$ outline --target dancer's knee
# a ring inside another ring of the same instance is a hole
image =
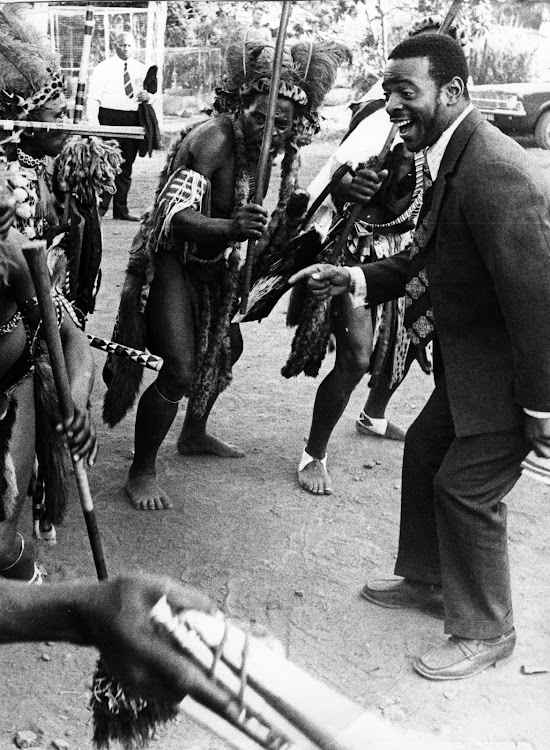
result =
[[[355,387],[358,383],[368,371],[370,362],[370,357],[364,351],[346,347],[344,350],[338,353],[337,361],[335,367],[340,371],[342,379],[349,383],[351,387]]]
[[[173,402],[179,401],[190,392],[192,384],[192,372],[190,368],[184,367],[179,368],[163,366],[160,374],[155,383],[156,389],[166,400]]]

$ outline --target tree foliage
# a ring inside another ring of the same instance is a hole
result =
[[[349,82],[358,89],[363,88],[373,75],[378,75],[383,68],[389,50],[409,33],[413,25],[422,19],[434,15],[444,17],[452,0],[320,0],[301,0],[294,3],[288,29],[288,39],[337,38],[349,45],[355,62],[348,72]],[[166,40],[167,46],[215,46],[223,48],[226,41],[240,28],[268,39],[275,39],[282,3],[269,1],[207,2],[199,0],[187,0],[183,2],[168,2],[168,11]],[[471,50],[476,45],[478,50],[471,61],[479,68],[479,48],[484,48],[491,59],[491,70],[499,71],[499,51],[492,51],[487,32],[494,24],[499,24],[538,28],[548,3],[522,0],[463,0],[456,23],[469,41]],[[502,64],[509,69],[513,65],[508,54]]]

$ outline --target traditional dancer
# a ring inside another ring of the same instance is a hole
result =
[[[11,175],[16,182],[18,204],[16,219],[17,228],[30,239],[45,239],[51,246],[55,237],[58,250],[50,249],[50,264],[52,268],[58,263],[56,270],[59,275],[66,274],[63,261],[67,261],[65,289],[83,319],[94,310],[99,285],[102,242],[97,204],[98,193],[115,191],[115,178],[123,158],[115,142],[93,137],[68,136],[60,129],[37,129],[19,131],[19,143],[5,146]],[[66,117],[67,105],[56,57],[52,55],[49,41],[34,29],[25,12],[18,7],[5,5],[0,12],[0,118],[62,125]]]
[[[387,420],[385,412],[391,397],[403,380],[415,358],[425,372],[430,373],[431,365],[426,352],[411,346],[403,324],[404,300],[393,300],[375,309],[354,308],[347,297],[336,297],[322,314],[310,305],[302,306],[304,291],[298,288],[292,292],[288,322],[298,327],[291,354],[283,373],[287,378],[300,372],[316,376],[325,353],[329,330],[333,332],[336,345],[335,366],[319,386],[315,401],[309,437],[298,467],[298,481],[301,487],[314,494],[332,494],[332,482],[327,466],[327,446],[334,429],[344,411],[355,388],[367,372],[371,374],[369,396],[356,421],[356,428],[359,433],[403,442],[405,432]],[[342,216],[349,203],[364,203],[363,214],[350,233],[345,252],[336,262],[349,265],[379,260],[401,251],[411,240],[411,231],[421,203],[423,155],[412,155],[398,139],[385,170],[379,175],[363,165],[380,151],[390,128],[389,118],[384,108],[384,96],[380,79],[361,101],[352,107],[354,112],[348,132],[337,150],[308,188],[314,196],[341,164],[349,160],[358,168],[354,177],[346,175],[333,192],[333,229],[337,239]],[[410,32],[410,36],[437,31],[441,23],[440,17],[431,16],[420,21]],[[329,257],[334,241],[330,241],[322,257]],[[448,33],[454,38],[459,34],[452,26]]]
[[[133,246],[114,338],[124,344],[148,349],[163,358],[164,364],[156,381],[145,391],[139,403],[135,432],[135,453],[125,490],[137,509],[163,509],[173,504],[156,480],[156,455],[177,413],[183,395],[190,399],[177,447],[181,455],[210,454],[225,457],[241,457],[243,452],[206,433],[206,422],[219,393],[230,383],[232,367],[243,351],[239,326],[231,323],[238,302],[240,281],[239,250],[241,241],[258,239],[257,254],[261,255],[275,235],[284,231],[287,202],[296,185],[299,149],[318,129],[318,108],[334,80],[338,65],[350,56],[346,48],[336,43],[297,44],[285,52],[278,95],[270,158],[284,154],[278,206],[269,224],[265,208],[250,202],[266,118],[274,48],[260,41],[230,45],[226,58],[226,73],[216,93],[213,117],[182,132],[171,149],[158,186],[154,208],[146,214]],[[141,379],[140,367],[129,361],[110,361],[113,376],[105,399],[104,418],[112,427],[131,406]]]
[[[19,142],[6,143],[2,170],[15,202],[14,226],[26,239],[45,239],[49,245],[48,258],[54,286],[59,284],[58,293],[61,301],[60,288],[65,288],[67,259],[81,254],[80,240],[89,245],[94,243],[98,235],[88,221],[78,228],[82,217],[75,214],[74,206],[60,190],[56,179],[54,158],[61,152],[66,135],[61,131],[37,130],[22,131]],[[66,115],[66,102],[63,90],[63,82],[46,41],[28,22],[24,13],[15,7],[5,7],[0,13],[0,117],[4,119],[25,120],[60,124]],[[55,539],[54,522],[62,517],[66,493],[63,480],[55,469],[57,462],[51,462],[38,442],[37,448],[43,459],[34,473],[32,491],[35,508],[35,535],[53,543]],[[74,315],[72,307],[64,300],[65,317]],[[81,363],[86,367],[90,357],[87,352]],[[23,304],[26,299],[19,295],[16,302]],[[28,322],[31,327],[38,322],[31,318]],[[93,199],[96,214],[96,228],[100,229]],[[19,490],[25,489],[19,479]],[[77,299],[84,301],[84,297],[77,294]],[[89,286],[94,285],[95,273]],[[38,437],[42,437],[44,432],[39,430]],[[91,218],[94,211],[86,211]],[[86,295],[88,302],[94,298]]]
[[[290,357],[282,372],[287,378],[303,371],[308,375],[317,375],[326,350],[329,334],[333,331],[336,342],[336,357],[333,369],[322,382],[317,392],[309,437],[298,468],[298,481],[303,488],[315,494],[332,494],[332,484],[326,463],[326,451],[329,439],[349,400],[351,394],[366,372],[371,370],[373,382],[379,382],[380,392],[394,390],[404,377],[411,360],[407,337],[402,326],[403,306],[399,301],[371,311],[365,308],[353,308],[348,297],[344,296],[335,299],[321,311],[304,298],[303,289],[297,288],[290,300],[288,322],[298,326]],[[420,206],[422,186],[422,156],[415,158],[401,144],[397,144],[381,172],[360,165],[353,176],[346,176],[332,194],[337,209],[328,242],[321,254],[329,258],[341,232],[343,208],[350,202],[364,204],[362,214],[350,233],[344,250],[336,262],[345,265],[374,261],[390,256],[404,248],[410,240],[410,231]],[[365,162],[379,151],[387,133],[374,116],[370,133],[368,129],[355,159]],[[383,434],[394,439],[403,439],[403,434],[392,425],[388,425]],[[374,113],[384,104],[377,104]]]
[[[36,453],[43,468],[46,488],[46,504],[50,517],[59,522],[63,516],[67,468],[61,436],[54,431],[52,421],[57,411],[52,395],[53,383],[40,338],[40,317],[31,277],[21,250],[26,238],[10,226],[14,220],[16,201],[5,192],[0,204],[0,472],[1,487],[0,510],[0,577],[40,583],[41,578],[32,547],[17,530],[20,515],[30,480]],[[76,323],[72,307],[60,293],[54,295],[74,404],[74,418],[69,424],[57,425],[57,430],[66,432],[71,453],[93,464],[97,451],[95,432],[88,409],[88,404],[93,382],[93,359],[85,336]]]

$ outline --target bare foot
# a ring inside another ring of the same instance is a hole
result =
[[[177,450],[180,455],[213,455],[226,458],[240,458],[245,456],[245,453],[229,443],[226,443],[211,435],[207,434],[191,438],[187,438],[180,434],[177,443]]]
[[[138,510],[156,510],[169,509],[173,507],[173,503],[157,482],[155,474],[136,474],[132,476],[129,475],[125,486],[125,490],[134,508]]]
[[[332,494],[332,485],[330,477],[325,467],[321,461],[313,458],[303,469],[298,471],[298,481],[300,486],[307,491],[313,494],[322,495],[327,495]]]

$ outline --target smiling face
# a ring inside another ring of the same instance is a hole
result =
[[[264,94],[258,94],[247,105],[243,105],[241,113],[241,123],[246,147],[251,151],[259,154],[265,127],[267,115],[268,95]],[[284,149],[286,142],[290,136],[292,128],[294,113],[294,103],[288,99],[279,97],[277,101],[270,154],[274,155]]]
[[[401,138],[409,150],[415,152],[435,143],[443,132],[447,129],[468,104],[462,97],[464,87],[461,79],[455,78],[443,86],[439,86],[432,76],[429,57],[412,57],[401,59],[390,59],[385,69],[383,85],[386,99],[386,109],[392,121],[398,125]]]

